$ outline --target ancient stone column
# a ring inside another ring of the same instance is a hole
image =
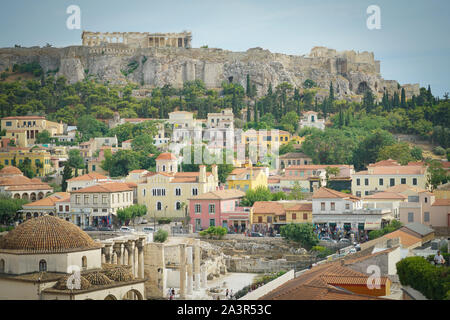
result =
[[[128,257],[128,265],[131,266],[132,274],[135,275],[134,254],[135,256],[135,244],[134,240],[128,240],[126,244],[127,253]]]
[[[111,264],[113,263],[112,260],[113,259],[112,254],[113,254],[112,247],[112,243],[105,243],[105,245],[103,249],[105,253],[105,263]]]
[[[145,238],[141,237],[140,238],[137,245],[138,251],[138,277],[140,278],[144,278],[144,254]]]
[[[114,243],[114,250],[116,254],[117,258],[117,264],[122,265],[124,264],[123,258],[124,256],[124,246],[121,240],[119,243],[118,241]]]
[[[192,247],[187,247],[186,250],[186,254],[187,274],[187,288],[186,290],[188,295],[191,295],[193,292],[193,265],[193,252]]]
[[[195,279],[194,284],[194,289],[199,291],[200,287],[200,283],[201,275],[200,277],[201,272],[200,270],[201,254],[200,241],[199,239],[195,239],[194,248],[194,261],[193,265],[194,269],[194,275]]]
[[[179,247],[179,262],[180,268],[179,266],[180,284],[180,299],[185,299],[186,289],[185,291],[186,283],[186,245],[184,244],[180,244]]]
[[[207,288],[207,270],[206,265],[203,265],[201,268],[201,288]]]

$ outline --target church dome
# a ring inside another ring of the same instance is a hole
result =
[[[10,166],[6,166],[0,170],[0,176],[10,176],[19,175],[23,175],[23,174],[20,169],[16,168],[18,167]]]
[[[72,223],[56,217],[48,215],[45,215],[40,217],[29,219],[16,227],[0,239],[0,251],[8,250],[12,253],[61,253],[81,251],[101,248],[101,244],[97,243],[86,233],[77,226]]]

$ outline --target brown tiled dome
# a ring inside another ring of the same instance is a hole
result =
[[[66,275],[58,280],[53,287],[54,288],[60,290],[68,290],[67,285],[67,281],[71,275]],[[80,288],[78,289],[84,290],[88,289],[91,285],[90,283],[85,277],[81,276],[80,279]]]
[[[20,169],[16,168],[18,167],[10,166],[6,166],[0,170],[0,176],[6,176],[17,175],[21,175],[23,174]]]
[[[88,250],[93,249],[100,248],[101,244],[97,243],[86,233],[77,226],[63,219],[48,215],[38,217],[25,221],[0,239],[0,250],[14,251],[18,253],[59,253]]]

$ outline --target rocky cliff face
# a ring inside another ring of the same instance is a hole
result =
[[[74,46],[62,48],[0,48],[0,72],[16,64],[35,61],[39,62],[45,72],[52,71],[67,78],[71,84],[88,77],[116,84],[124,84],[130,81],[149,87],[170,84],[175,87],[181,87],[185,81],[199,79],[203,81],[208,88],[220,88],[222,81],[231,81],[246,86],[247,73],[256,85],[259,96],[265,94],[270,82],[274,88],[280,83],[286,81],[297,87],[301,87],[306,78],[313,80],[323,89],[318,92],[319,97],[326,95],[331,81],[333,83],[337,97],[352,100],[361,99],[361,93],[368,87],[380,95],[385,88],[390,92],[397,90],[399,85],[396,81],[385,80],[381,77],[379,61],[374,60],[374,53],[347,51],[341,52],[321,47],[313,48],[308,56],[297,56],[274,53],[260,48],[249,49],[245,52],[233,52],[219,49],[191,48],[132,48],[118,42],[117,44],[106,44],[96,47]],[[419,93],[419,85],[405,85],[407,97]]]

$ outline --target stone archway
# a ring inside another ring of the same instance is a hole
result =
[[[35,218],[39,217],[39,213],[37,212],[36,211],[33,215],[34,219]]]
[[[34,192],[30,194],[30,200],[32,201],[36,201],[36,195]]]
[[[110,294],[107,296],[106,296],[104,300],[117,300],[117,299],[114,295]]]
[[[132,289],[125,293],[125,294],[122,299],[123,300],[143,300],[143,296],[142,295],[139,291],[135,289]]]
[[[23,195],[22,193],[22,199],[27,200],[29,199],[29,197],[28,193],[24,193]]]
[[[51,192],[47,192],[45,196],[46,197],[50,196],[51,194]]]
[[[14,199],[20,199],[20,194],[16,193],[14,196]]]
[[[37,197],[39,201],[40,200],[44,198],[44,193],[43,192],[39,192]]]

